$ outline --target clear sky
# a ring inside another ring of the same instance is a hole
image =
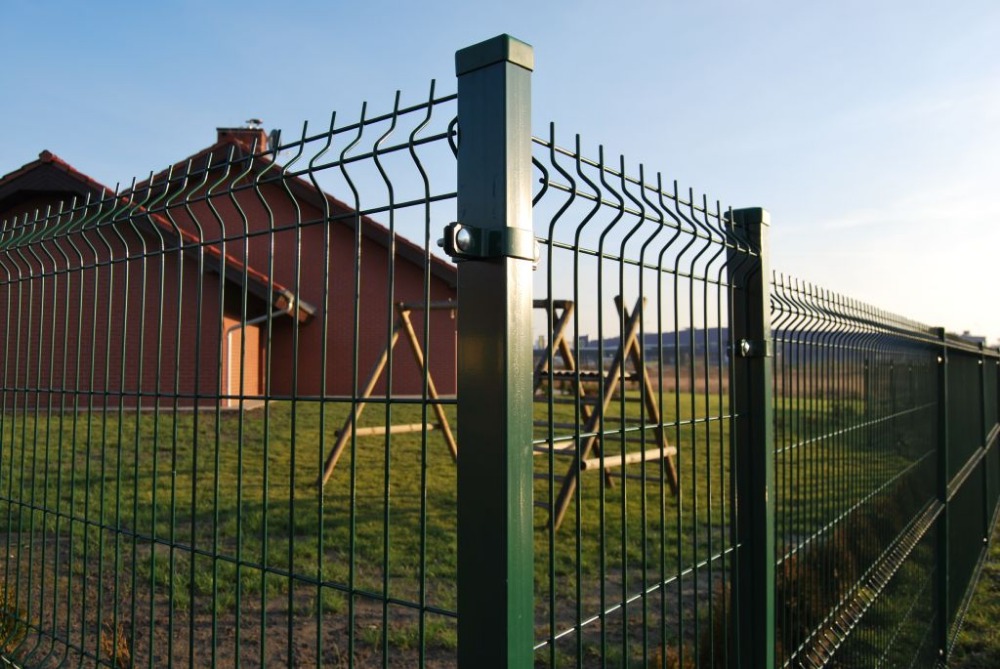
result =
[[[398,88],[410,102],[422,99],[432,77],[441,91],[454,90],[454,51],[505,31],[535,46],[534,124],[537,134],[555,120],[563,133],[581,132],[586,146],[600,145],[734,207],[763,206],[772,212],[772,267],[928,324],[1000,338],[1000,166],[1000,3],[995,0],[905,0],[636,2],[516,0],[486,3],[469,0],[226,2],[164,0],[152,3],[4,0],[0,5],[1,175],[50,150],[109,186],[148,174],[213,142],[216,128],[260,116],[268,127],[297,133],[304,119],[326,124],[333,109],[356,111],[363,100],[387,110]]]

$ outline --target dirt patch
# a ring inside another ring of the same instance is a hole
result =
[[[3,655],[29,667],[86,666],[262,667],[410,667],[419,666],[422,654],[425,667],[455,667],[456,619],[433,612],[423,613],[399,600],[384,604],[374,593],[349,596],[339,589],[296,581],[275,573],[267,578],[276,586],[255,590],[273,593],[265,600],[249,591],[237,600],[227,598],[151,585],[148,574],[133,573],[130,560],[120,560],[116,569],[113,557],[74,554],[69,541],[53,538],[32,540],[30,551],[24,535],[0,536],[0,545],[11,545],[6,561],[0,563],[0,578],[11,598],[6,610],[13,613],[19,635]],[[219,591],[233,592],[233,584],[218,583]]]

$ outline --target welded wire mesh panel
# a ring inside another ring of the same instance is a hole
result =
[[[551,666],[665,666],[722,666],[727,662],[731,609],[728,595],[732,516],[728,347],[729,301],[727,254],[741,254],[730,238],[721,206],[618,157],[610,158],[600,146],[587,158],[579,138],[558,141],[553,127],[545,138],[535,138],[535,228],[541,247],[535,285],[535,362],[536,584],[537,658]]]
[[[991,355],[984,359],[984,369],[983,373],[985,386],[984,391],[985,425],[990,428],[1000,422],[1000,393],[998,393],[998,381],[1000,381],[1000,362]]]
[[[890,666],[931,666],[918,658],[932,658],[937,651],[934,644],[912,643],[932,635],[935,558],[929,534],[942,506],[936,499],[938,432],[937,353],[930,329],[805,283],[778,275],[772,284],[772,324],[774,339],[777,575],[776,590],[778,653],[782,666],[876,666],[877,657],[891,657]]]
[[[948,384],[949,410],[954,411],[955,421],[949,415],[949,475],[954,492],[949,505],[949,558],[947,569],[949,584],[947,603],[950,614],[949,645],[954,642],[965,615],[972,589],[982,565],[982,556],[995,518],[996,452],[998,427],[994,418],[993,401],[995,360],[967,346],[965,350],[951,350],[949,354],[949,379]]]
[[[983,361],[979,353],[960,350],[951,350],[948,357],[948,381],[949,413],[948,431],[949,451],[949,479],[954,478],[965,466],[977,450],[983,446],[984,438],[984,409],[983,396],[984,388]]]
[[[865,612],[857,624],[840,643],[827,666],[840,667],[935,667],[939,658],[933,627],[937,621],[935,591],[937,572],[935,566],[936,533],[933,526],[921,537],[897,572],[888,580],[878,596],[865,605]]]
[[[443,666],[455,661],[455,444],[448,429],[455,416],[455,267],[430,251],[442,225],[455,218],[454,96],[439,96],[432,86],[428,94],[406,103],[399,96],[381,112],[331,116],[329,126],[277,139],[256,127],[220,129],[217,143],[126,189],[111,191],[49,154],[4,181],[33,191],[0,216],[0,541],[0,654],[28,666]]]

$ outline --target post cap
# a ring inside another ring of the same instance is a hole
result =
[[[481,68],[500,63],[509,62],[531,71],[534,69],[534,55],[532,46],[506,34],[503,34],[462,49],[456,52],[456,75],[460,76]]]
[[[760,207],[751,207],[732,210],[732,217],[730,217],[730,211],[724,212],[724,218],[728,220],[732,219],[734,223],[746,225],[758,224],[764,226],[770,226],[770,214],[768,210]]]

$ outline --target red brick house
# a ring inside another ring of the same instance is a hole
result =
[[[285,177],[266,149],[267,136],[258,128],[219,129],[218,142],[118,195],[46,150],[36,160],[0,178],[0,387],[4,405],[66,407],[110,404],[180,406],[238,405],[240,399],[345,396],[362,386],[386,345],[392,310],[388,300],[391,275],[393,302],[423,301],[426,276],[432,301],[455,298],[455,268],[299,177]],[[455,320],[440,311],[430,319],[430,343],[423,341],[439,393],[455,393]],[[419,370],[402,337],[395,349],[391,394],[420,394],[422,386]],[[375,394],[388,391],[382,381]]]

